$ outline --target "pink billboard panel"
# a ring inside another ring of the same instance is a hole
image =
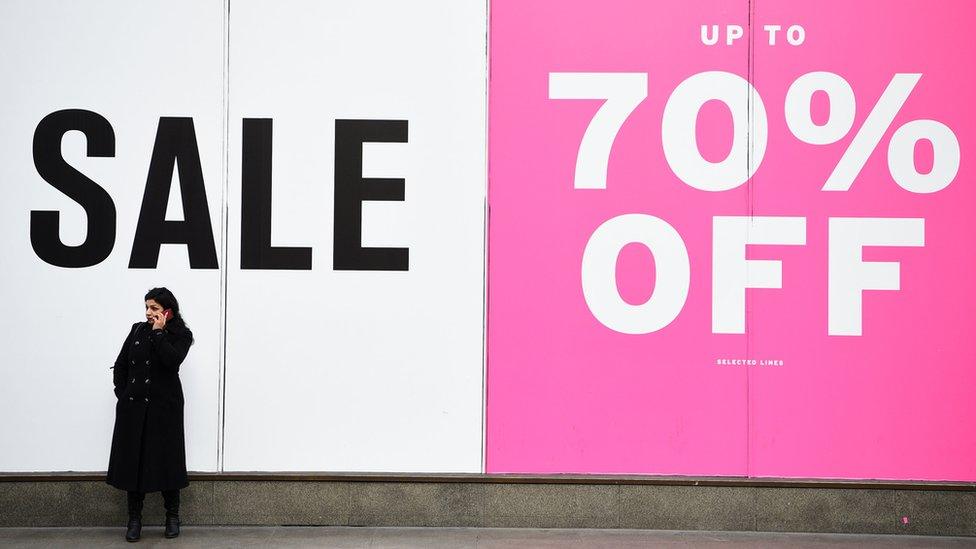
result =
[[[976,50],[970,27],[976,19],[976,3],[966,1],[759,2],[754,16],[756,37],[753,84],[761,93],[769,114],[768,148],[751,186],[753,215],[794,215],[806,217],[808,243],[802,248],[769,253],[783,261],[783,290],[750,293],[750,329],[755,351],[787,361],[782,369],[749,371],[750,473],[761,476],[976,480],[976,342],[972,336],[976,310],[976,191],[971,153],[976,135],[976,79],[971,69]],[[761,25],[802,23],[807,37],[798,47],[769,46],[769,35]]]
[[[489,272],[486,472],[656,474],[950,480],[976,480],[976,343],[968,335],[976,305],[976,286],[966,278],[976,268],[976,191],[966,153],[976,128],[976,79],[968,68],[976,50],[966,27],[976,13],[970,2],[752,2],[715,0],[691,3],[630,1],[586,2],[496,0],[491,3],[489,118]]]

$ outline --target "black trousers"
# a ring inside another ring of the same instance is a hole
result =
[[[179,488],[172,490],[164,490],[161,492],[164,500],[164,506],[167,518],[176,518],[179,514]],[[144,492],[128,491],[127,493],[128,513],[130,518],[141,518],[145,494]]]

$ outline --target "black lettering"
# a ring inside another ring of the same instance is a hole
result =
[[[408,271],[409,248],[364,248],[361,243],[362,227],[362,201],[403,201],[405,193],[404,180],[399,178],[362,178],[362,143],[370,142],[406,143],[408,138],[408,120],[365,120],[337,119],[335,123],[334,226],[333,269],[338,270],[387,270]]]
[[[243,122],[242,143],[241,247],[241,269],[271,269],[310,270],[312,265],[312,249],[307,247],[271,247],[272,212],[272,119],[250,119],[244,118]]]
[[[217,269],[218,264],[202,171],[192,117],[160,117],[138,222],[128,268],[156,268],[161,244],[186,244],[191,269]],[[166,210],[172,182],[174,163],[178,166],[184,221],[165,221]]]
[[[87,216],[87,231],[85,240],[80,246],[68,246],[62,243],[59,234],[59,211],[31,211],[29,232],[32,248],[39,258],[54,266],[76,268],[93,266],[107,258],[113,249],[116,235],[116,209],[111,197],[101,186],[68,164],[61,155],[61,141],[66,132],[74,130],[81,131],[87,139],[87,157],[115,157],[115,138],[112,126],[104,117],[91,111],[75,109],[54,111],[39,122],[33,137],[33,159],[38,174],[48,183],[82,206]]]

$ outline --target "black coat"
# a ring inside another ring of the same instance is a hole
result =
[[[193,334],[184,327],[169,325],[163,330],[155,330],[145,321],[133,325],[115,362],[113,380],[117,399],[115,423],[106,483],[127,491],[153,492],[188,487],[185,460],[184,425],[183,415],[184,398],[178,372],[191,344]]]

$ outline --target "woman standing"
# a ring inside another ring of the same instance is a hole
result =
[[[185,458],[183,413],[184,399],[179,376],[179,368],[193,342],[193,337],[182,317],[175,297],[167,288],[154,288],[145,295],[146,322],[138,322],[132,326],[114,365],[114,390],[117,397],[116,416],[106,483],[128,492],[128,520],[126,541],[137,541],[141,535],[141,514],[145,493],[162,491],[166,511],[165,538],[179,536],[179,490],[188,486]]]

